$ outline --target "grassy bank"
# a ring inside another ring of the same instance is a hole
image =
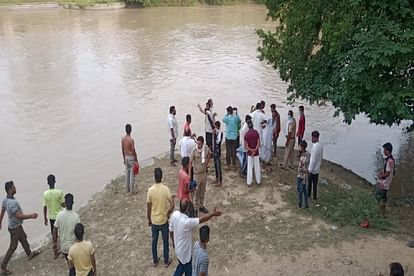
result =
[[[402,234],[400,230],[405,224],[412,229],[412,221],[389,219],[384,220],[377,217],[375,202],[365,181],[351,172],[329,162],[324,162],[321,174],[320,196],[319,207],[311,202],[310,209],[296,209],[295,170],[281,170],[275,163],[270,171],[263,171],[262,184],[247,187],[245,179],[239,177],[238,172],[224,168],[222,189],[209,184],[206,193],[206,206],[211,209],[216,206],[223,211],[223,216],[212,220],[208,223],[211,229],[211,240],[209,244],[210,264],[209,275],[275,275],[275,270],[280,275],[378,275],[378,271],[385,274],[391,256],[398,256],[398,260],[405,265],[414,266],[414,262],[410,256],[410,249],[404,245],[409,236]],[[152,165],[142,168],[136,182],[139,194],[131,195],[125,193],[124,178],[120,177],[108,184],[103,191],[95,195],[80,212],[81,220],[85,225],[87,238],[93,242],[96,248],[98,270],[101,275],[171,275],[177,263],[174,251],[170,246],[170,254],[174,264],[166,270],[162,267],[153,268],[151,264],[151,234],[146,222],[146,193],[153,181],[153,169],[160,166],[163,170],[163,182],[176,194],[178,167],[171,167],[167,158],[155,159]],[[39,257],[28,263],[23,257],[12,262],[9,267],[18,275],[66,275],[64,259],[52,260],[51,244],[47,244]],[[370,218],[372,227],[368,229],[360,228],[358,224],[361,218]],[[393,207],[393,213],[403,213],[406,218],[413,215],[406,210],[399,212],[401,207]],[[214,178],[214,170],[211,169],[207,179],[210,184]],[[194,241],[197,237],[197,231],[194,231]],[[159,253],[161,253],[161,241],[159,241]]]

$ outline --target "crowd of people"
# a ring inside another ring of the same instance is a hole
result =
[[[215,208],[210,213],[205,205],[206,191],[210,159],[213,159],[215,175],[214,187],[220,188],[224,186],[221,160],[222,144],[225,143],[225,161],[227,170],[237,170],[241,176],[246,178],[247,187],[251,187],[254,179],[257,185],[261,185],[262,173],[273,169],[296,170],[297,208],[308,208],[312,199],[314,206],[318,206],[318,181],[323,158],[323,146],[319,141],[320,134],[316,129],[311,132],[311,150],[304,136],[306,124],[304,106],[299,106],[299,119],[297,125],[293,110],[289,110],[287,119],[283,128],[281,118],[275,104],[271,104],[268,116],[265,109],[266,104],[263,100],[253,106],[242,122],[236,107],[228,106],[221,122],[213,108],[213,102],[210,98],[203,109],[199,104],[198,108],[205,118],[204,135],[196,135],[191,128],[191,113],[185,116],[185,123],[179,145],[181,167],[178,169],[176,197],[180,206],[175,211],[175,198],[168,187],[162,183],[163,172],[161,168],[154,168],[154,183],[147,191],[147,218],[152,237],[152,260],[154,268],[160,261],[157,250],[158,240],[160,231],[163,242],[163,259],[164,267],[169,267],[172,262],[169,249],[170,239],[178,261],[174,275],[208,275],[209,260],[207,247],[210,237],[210,228],[206,225],[199,227],[199,240],[193,246],[192,237],[193,230],[214,217],[220,217],[222,212]],[[48,175],[47,180],[49,188],[43,195],[43,207],[44,224],[50,227],[55,258],[62,254],[68,263],[69,275],[88,276],[97,275],[94,247],[91,242],[84,240],[84,227],[81,223],[79,215],[73,210],[74,196],[70,193],[65,194],[55,187],[56,180],[54,175]],[[15,196],[16,187],[12,180],[5,183],[7,196],[3,201],[0,217],[0,228],[6,211],[8,215],[8,229],[10,233],[10,246],[1,264],[0,276],[11,274],[7,267],[9,261],[20,241],[29,260],[40,253],[31,249],[22,225],[24,219],[37,219],[38,213],[24,214]],[[132,126],[127,124],[121,141],[122,155],[125,168],[126,193],[136,194],[135,178],[139,171],[139,163],[132,132]],[[394,173],[395,162],[390,142],[383,145],[386,158],[384,168],[379,174],[379,188],[376,196],[379,203],[380,214],[384,217],[387,200],[387,192],[391,184]],[[175,106],[170,106],[167,120],[170,149],[169,156],[171,166],[178,166],[175,153],[179,133]],[[278,142],[281,138],[284,145],[284,157],[276,167]],[[402,267],[392,264],[392,271],[401,271]],[[295,156],[296,140],[298,150]],[[279,136],[283,129],[283,137]]]

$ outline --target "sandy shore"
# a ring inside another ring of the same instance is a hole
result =
[[[223,212],[223,216],[208,223],[211,228],[211,240],[208,246],[210,257],[210,275],[378,275],[379,271],[386,275],[389,263],[393,261],[401,262],[406,270],[406,275],[414,275],[414,250],[404,245],[413,233],[412,221],[407,221],[407,217],[412,215],[412,208],[397,212],[397,208],[406,208],[410,206],[395,206],[390,211],[396,217],[395,222],[401,224],[402,231],[392,231],[382,232],[373,230],[359,231],[356,226],[333,228],[331,224],[313,214],[315,208],[324,208],[323,197],[324,187],[320,186],[321,202],[319,207],[311,206],[310,210],[297,209],[289,198],[295,195],[295,170],[282,171],[275,164],[270,172],[263,172],[263,181],[261,186],[246,187],[245,179],[240,178],[237,171],[224,169],[224,185],[221,189],[208,184],[206,195],[206,204],[208,208],[219,207]],[[167,270],[161,266],[153,268],[151,262],[151,232],[146,223],[146,193],[153,181],[153,168],[162,167],[164,175],[163,181],[175,194],[177,190],[177,174],[179,167],[171,167],[167,159],[161,158],[142,169],[136,183],[139,192],[135,195],[126,195],[123,177],[119,177],[107,185],[103,191],[98,193],[80,210],[81,220],[85,225],[87,238],[95,244],[98,270],[99,275],[172,275],[177,263],[174,251],[170,245],[170,255],[174,262]],[[30,262],[23,258],[17,258],[10,263],[9,268],[16,275],[68,275],[63,258],[54,261],[50,242],[42,248],[42,254]],[[340,187],[361,186],[368,187],[365,180],[335,164],[325,161],[321,173],[322,181],[328,181]],[[209,174],[209,183],[214,180],[213,169]],[[159,239],[159,253],[163,250]],[[194,240],[197,238],[195,230]]]

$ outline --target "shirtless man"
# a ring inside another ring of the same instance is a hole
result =
[[[131,136],[131,134],[132,128],[130,124],[125,125],[126,135],[122,137],[121,143],[122,147],[122,152],[125,168],[126,166],[126,176],[125,174],[126,181],[127,193],[131,192],[133,195],[135,192],[134,176],[133,169],[134,163],[138,163],[137,155],[136,152],[134,144],[134,140]]]

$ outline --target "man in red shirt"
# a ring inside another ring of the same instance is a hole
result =
[[[191,191],[192,193],[193,191],[189,189],[190,177],[188,173],[189,161],[190,161],[189,157],[186,157],[182,158],[182,167],[179,171],[178,176],[178,200],[187,199],[188,201],[192,201],[192,199],[190,195]]]
[[[296,136],[298,137],[298,147],[303,139],[305,130],[305,119],[304,110],[304,106],[299,106],[299,115],[300,113],[298,128]]]
[[[260,142],[259,133],[253,127],[252,121],[248,121],[248,127],[249,129],[245,135],[244,140],[244,145],[247,152],[248,157],[247,174],[247,184],[250,188],[253,178],[253,168],[255,173],[255,177],[257,184],[261,184],[261,172],[259,154],[259,150]]]

